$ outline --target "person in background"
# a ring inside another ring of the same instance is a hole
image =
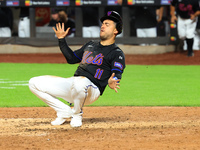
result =
[[[163,12],[163,7],[153,6],[137,6],[135,9],[135,25],[137,38],[138,37],[142,38],[147,37],[157,37],[157,23],[161,21],[162,20]],[[148,43],[143,43],[145,44],[140,44],[143,46],[148,45]],[[153,45],[155,45],[154,43]]]
[[[198,20],[195,32],[194,34],[196,35],[194,37],[193,50],[200,50],[200,16],[198,16]],[[184,44],[182,48],[183,50],[187,50],[187,44],[185,39],[184,41],[183,45]]]
[[[66,14],[66,10],[57,8],[53,8],[51,12],[51,16],[52,18],[49,23],[48,26],[51,27],[55,27],[56,29],[56,24],[59,23],[64,23],[64,26],[65,30],[70,27],[70,29],[67,35],[67,37],[74,37],[75,31],[75,23],[73,19],[69,18],[67,12]]]
[[[180,42],[186,41],[187,45],[187,52],[188,50],[187,56],[189,57],[194,56],[193,50],[193,46],[195,33],[197,22],[197,16],[199,16],[200,14],[200,1],[198,0],[172,0],[171,3],[170,7],[171,23],[176,23],[177,20],[177,23],[178,35],[181,41]]]
[[[52,8],[51,13],[51,19],[48,25],[48,26],[52,27],[56,27],[56,25],[59,21],[59,11],[61,11],[61,9],[56,8]]]
[[[11,32],[13,20],[12,11],[11,12],[10,8],[6,7],[4,8],[0,8],[0,20],[1,18],[0,25],[0,37],[11,37]]]
[[[98,7],[84,7],[82,8],[83,18],[83,27],[82,29],[83,37],[89,38],[90,37],[99,37],[100,30],[100,26],[99,17]]]
[[[61,11],[59,11],[59,21],[60,23],[64,23],[64,27],[66,31],[69,27],[70,28],[68,33],[67,36],[68,37],[74,37],[75,31],[75,23],[73,19],[72,21],[72,19],[68,17],[67,13],[63,10]]]
[[[193,48],[196,50],[200,50],[200,16],[198,16],[198,20],[195,33],[194,42]]]
[[[19,22],[18,27],[18,36],[22,38],[29,37],[30,37],[30,24],[29,11],[29,7],[21,7],[20,10]]]
[[[166,20],[168,24],[168,19],[165,17],[163,17],[164,7],[163,5],[161,8],[156,10],[157,20],[157,36],[166,36],[166,27],[165,22]]]

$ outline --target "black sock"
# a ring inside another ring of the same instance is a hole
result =
[[[188,53],[192,53],[193,51],[193,45],[194,39],[193,38],[189,39],[186,38],[187,47]]]

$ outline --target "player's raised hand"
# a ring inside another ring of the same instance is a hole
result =
[[[121,85],[119,83],[120,79],[115,80],[117,79],[113,78],[115,77],[115,73],[113,73],[109,79],[108,82],[109,87],[112,89],[114,89],[117,94],[118,91],[116,90],[121,88],[119,86]]]
[[[64,38],[68,34],[70,28],[67,28],[67,30],[66,31],[64,31],[64,23],[62,23],[62,27],[60,23],[58,23],[56,24],[56,29],[53,27],[53,29],[58,39]],[[57,30],[56,30],[57,29]]]

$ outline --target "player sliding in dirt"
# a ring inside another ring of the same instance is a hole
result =
[[[57,113],[57,118],[50,123],[53,125],[59,125],[63,124],[66,120],[66,118],[71,118],[70,126],[75,127],[80,127],[82,124],[82,116],[83,112],[82,109],[83,105],[87,105],[92,103],[98,99],[100,95],[102,95],[107,85],[112,89],[114,89],[117,93],[117,89],[119,89],[119,82],[122,76],[125,66],[125,59],[124,54],[120,48],[115,44],[115,40],[116,36],[122,32],[122,21],[121,17],[116,11],[110,11],[100,19],[102,23],[100,34],[100,42],[95,41],[91,41],[87,43],[81,48],[73,52],[68,46],[66,42],[65,37],[69,31],[69,27],[65,32],[64,29],[64,24],[57,24],[56,28],[58,29],[53,28],[58,38],[60,48],[68,63],[71,64],[80,63],[73,77],[69,78],[65,78],[52,76],[44,76],[34,77],[30,79],[29,83],[29,87],[31,91],[48,105],[54,109]],[[67,105],[57,99],[57,97],[61,98],[75,105],[72,109]]]

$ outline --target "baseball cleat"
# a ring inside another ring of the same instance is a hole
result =
[[[51,125],[61,125],[67,120],[64,118],[58,118],[58,117],[53,121],[52,120]]]
[[[193,57],[194,55],[194,53],[193,52],[189,52],[187,56],[189,57]]]
[[[73,115],[70,123],[71,127],[81,127],[82,125],[82,113],[74,115]]]

